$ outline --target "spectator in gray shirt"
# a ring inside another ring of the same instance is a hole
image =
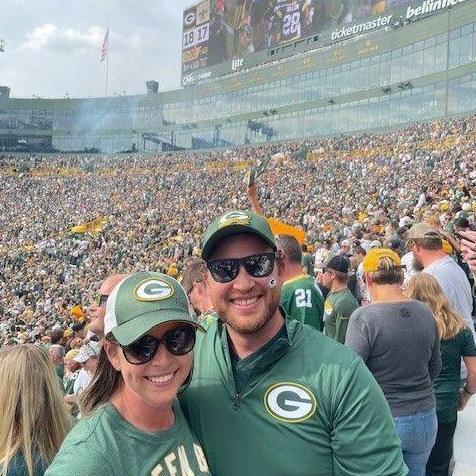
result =
[[[345,343],[361,356],[379,384],[390,406],[394,420],[397,433],[401,440],[404,459],[410,471],[409,476],[424,476],[426,464],[435,441],[437,432],[436,404],[433,388],[433,382],[441,371],[440,343],[436,325],[433,316],[426,305],[418,301],[409,299],[404,296],[401,289],[404,277],[400,257],[391,249],[378,248],[370,250],[363,262],[364,278],[370,294],[371,304],[354,311],[350,318]]]
[[[451,305],[459,315],[461,315],[475,338],[475,329],[472,317],[472,313],[473,301],[470,283],[465,273],[456,262],[443,251],[441,235],[425,222],[415,224],[410,228],[408,236],[409,247],[413,253],[415,266],[435,278],[438,282]]]

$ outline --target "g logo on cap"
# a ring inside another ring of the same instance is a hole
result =
[[[249,214],[243,211],[232,211],[226,213],[220,218],[219,222],[219,226],[222,227],[227,226],[233,224],[246,225],[250,225],[251,221],[251,218]]]
[[[143,281],[137,285],[134,291],[134,295],[137,300],[144,301],[157,301],[169,298],[174,294],[174,290],[171,285],[167,282],[163,280],[159,279],[148,279]]]
[[[300,384],[287,382],[271,385],[266,392],[264,398],[264,404],[266,409],[270,415],[279,420],[289,423],[296,423],[305,421],[315,413],[317,406],[316,398],[310,390]]]

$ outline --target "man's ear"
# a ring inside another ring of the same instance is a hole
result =
[[[285,257],[284,253],[282,251],[278,250],[276,253],[276,261],[277,265],[278,275],[281,278],[283,276],[286,264]]]
[[[202,290],[205,286],[204,280],[200,281],[194,281],[192,285],[192,291],[190,292],[193,292],[193,290],[196,290],[198,294],[201,294]],[[203,286],[202,284],[203,282]]]

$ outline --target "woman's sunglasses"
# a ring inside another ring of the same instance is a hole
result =
[[[221,283],[227,283],[232,281],[238,276],[241,265],[243,266],[248,274],[256,278],[260,278],[268,276],[272,273],[275,261],[275,253],[263,253],[242,258],[230,259],[219,259],[209,260],[207,263],[207,267],[215,281]]]
[[[128,346],[121,346],[126,360],[131,364],[137,365],[146,363],[153,359],[157,352],[162,342],[168,352],[174,355],[180,356],[188,353],[193,349],[195,342],[195,335],[196,331],[195,327],[189,324],[186,324],[168,331],[161,339],[150,335],[145,335]]]

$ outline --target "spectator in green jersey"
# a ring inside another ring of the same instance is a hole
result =
[[[302,254],[301,264],[304,273],[309,275],[313,277],[315,277],[313,258],[311,254],[308,249],[308,245],[304,242],[301,246]]]
[[[342,255],[336,255],[321,265],[318,280],[329,292],[324,303],[324,318],[325,334],[343,344],[344,342],[349,319],[353,311],[359,307],[358,302],[349,289],[347,284],[350,265],[349,259]]]
[[[316,284],[312,276],[303,272],[302,264],[302,253],[298,241],[292,235],[279,235],[277,238],[277,245],[282,254],[282,260],[284,265],[283,272],[283,283],[280,302],[281,305],[289,316],[313,327],[320,331],[323,331],[323,305],[324,301],[320,290]]]

